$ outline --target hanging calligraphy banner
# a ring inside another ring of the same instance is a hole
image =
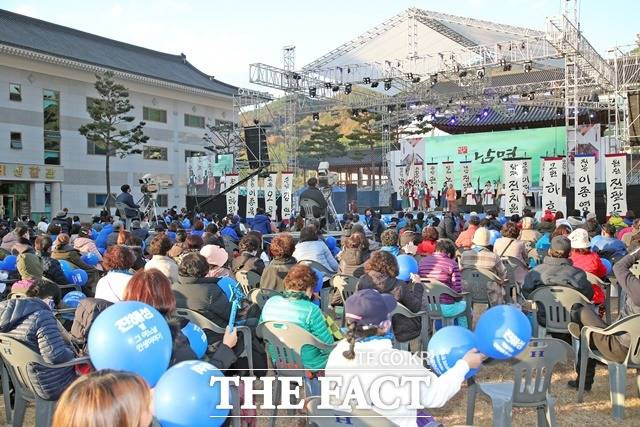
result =
[[[226,193],[227,214],[231,215],[235,215],[238,211],[238,188],[236,188]],[[238,181],[238,174],[225,174],[225,189],[234,186]]]
[[[246,218],[255,218],[256,212],[258,205],[258,198],[257,194],[258,190],[258,175],[254,175],[247,183],[246,204]]]
[[[397,165],[396,168],[397,172],[396,175],[398,178],[398,186],[396,190],[397,196],[397,200],[402,200],[402,194],[405,186],[406,174],[406,169],[405,165]]]
[[[448,188],[449,184],[454,184],[453,178],[454,176],[454,163],[452,162],[443,162],[444,170],[444,181],[446,184]]]
[[[472,186],[471,161],[462,161],[460,162],[461,170],[461,186],[462,192],[464,195],[464,190],[471,184]]]
[[[619,154],[605,154],[606,161],[605,168],[607,196],[607,214],[609,215],[614,213],[623,214],[627,212],[627,200],[626,189],[627,191],[626,178],[627,169],[626,160],[626,154],[623,153]]]
[[[566,212],[566,203],[562,196],[562,185],[563,157],[548,157],[544,159],[544,169],[542,203],[544,210],[550,210],[553,212],[560,211],[564,213]]]
[[[595,212],[595,157],[593,154],[575,155],[575,189],[574,187],[575,197],[574,208],[584,213]]]
[[[282,172],[281,177],[281,198],[282,200],[281,209],[282,221],[288,221],[292,214],[292,199],[293,177],[293,172]]]
[[[438,163],[426,163],[426,181],[427,185],[432,192],[437,192],[438,190],[437,183],[438,185],[438,179],[437,175]]]
[[[270,173],[264,180],[264,188],[265,210],[266,214],[274,221],[277,219],[277,215],[276,194],[277,196],[276,187],[277,173]]]
[[[522,158],[522,167],[521,186],[523,194],[527,197],[531,195],[531,158]]]
[[[424,180],[424,171],[423,164],[421,163],[417,163],[415,164],[414,165],[413,172],[413,176],[414,186],[416,186],[421,185]]]
[[[509,217],[516,214],[521,215],[524,208],[524,195],[522,189],[522,179],[523,167],[521,159],[505,159],[503,162],[504,172],[505,192],[504,197],[506,197],[505,210],[505,216]]]

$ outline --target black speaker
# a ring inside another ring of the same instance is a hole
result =
[[[268,167],[270,163],[266,139],[266,128],[263,126],[244,127],[244,133],[247,152],[247,157],[249,161],[249,167],[252,169],[256,169],[261,166]]]

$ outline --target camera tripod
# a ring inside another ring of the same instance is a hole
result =
[[[156,193],[144,193],[142,197],[138,200],[137,204],[140,206],[139,211],[143,217],[146,217],[150,219],[155,219],[157,216],[157,209],[159,208],[156,197]]]
[[[326,216],[326,223],[327,229],[329,229],[330,223],[330,216],[333,216],[334,220],[334,226],[336,231],[340,231],[341,229],[340,221],[338,219],[337,212],[333,203],[332,198],[332,186],[326,186],[321,189],[327,203]]]

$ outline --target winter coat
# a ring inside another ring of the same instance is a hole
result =
[[[472,246],[472,242],[475,232],[479,227],[475,225],[469,225],[467,229],[461,232],[455,242],[456,247],[461,248],[469,248]]]
[[[449,287],[454,291],[459,293],[463,291],[461,274],[457,260],[449,258],[445,253],[434,253],[433,255],[424,257],[420,262],[418,268],[418,272],[421,277],[427,278],[432,280],[436,280]],[[446,295],[442,295],[439,301],[443,304],[450,304],[456,302],[453,297]]]
[[[539,224],[537,228],[539,232],[543,234],[547,233],[552,234],[555,230],[555,222],[542,220]]]
[[[357,290],[368,289],[374,289],[381,293],[385,293],[393,295],[396,300],[412,312],[417,312],[421,310],[422,306],[422,297],[424,290],[422,284],[407,283],[374,271],[372,271],[363,275],[359,280],[357,286]],[[421,328],[421,318],[409,318],[399,315],[394,315],[392,320],[393,322],[393,331],[395,336],[399,341],[404,342],[411,340],[419,336]]]
[[[20,240],[15,231],[14,231],[7,233],[2,239],[2,244],[1,242],[0,248],[5,250],[10,253],[15,243],[16,244]]]
[[[435,250],[436,242],[437,241],[428,240],[424,240],[418,244],[417,250],[417,254],[423,256],[425,256],[433,254]]]
[[[543,286],[564,286],[573,288],[577,290],[590,300],[593,296],[593,289],[584,271],[572,265],[571,260],[564,258],[555,258],[550,256],[546,256],[541,264],[532,269],[525,277],[522,287],[522,293],[525,298],[529,298],[530,294],[536,289]]]
[[[267,215],[263,214],[259,214],[254,217],[252,225],[252,230],[257,231],[263,234],[269,234],[272,232],[271,225],[271,220]]]
[[[367,225],[373,236],[375,241],[380,243],[380,237],[382,233],[384,230],[384,226],[380,220],[376,217],[372,217],[365,220],[367,221]]]
[[[627,254],[627,249],[623,242],[612,237],[596,236],[591,240],[591,249],[596,252],[602,257],[606,258],[614,262]]]
[[[238,243],[240,239],[234,227],[230,224],[229,224],[223,228],[220,232],[221,236],[227,236],[233,242],[237,244]]]
[[[95,297],[115,303],[123,300],[124,294],[128,283],[132,276],[131,274],[118,271],[109,271],[106,275],[101,278],[97,283],[95,291]]]
[[[607,276],[607,268],[602,262],[599,256],[594,252],[590,252],[585,254],[572,251],[570,258],[574,267],[595,275],[600,278],[603,278]]]
[[[264,261],[257,256],[251,254],[246,252],[243,252],[238,256],[232,259],[231,266],[231,270],[234,275],[240,271],[251,271],[256,273],[260,276],[263,272],[265,267]]]
[[[101,262],[102,256],[99,251],[95,243],[92,239],[85,237],[77,237],[73,243],[73,247],[78,250],[81,254],[85,254],[92,253],[96,255]]]
[[[206,317],[220,327],[226,327],[228,323],[231,310],[231,304],[221,288],[217,285],[218,279],[214,278],[198,278],[179,276],[178,282],[172,283],[172,289],[176,299],[176,306],[180,308],[186,308],[194,311]]]
[[[72,268],[79,268],[85,270],[88,275],[88,280],[83,289],[90,296],[92,296],[95,288],[95,286],[100,277],[100,272],[93,267],[85,263],[81,258],[80,252],[69,245],[64,245],[59,247],[58,247],[52,251],[51,257],[59,261],[64,260],[68,262],[72,265]]]
[[[115,231],[114,229],[107,237],[106,240],[106,244],[107,248],[108,248],[117,244],[118,234],[119,236],[119,231]]]
[[[100,313],[113,304],[112,302],[103,299],[95,298],[86,298],[80,301],[76,309],[70,332],[75,346],[79,349],[79,353],[83,355],[86,353],[86,348],[89,330],[94,320]]]
[[[133,229],[131,230],[131,234],[135,237],[139,238],[141,241],[145,241],[149,235],[149,233],[148,229],[144,228],[136,228],[138,229]]]
[[[340,274],[358,277],[362,276],[364,273],[364,263],[369,259],[371,252],[357,248],[346,248],[340,253],[339,272]]]
[[[450,214],[444,214],[443,218],[436,227],[439,234],[439,238],[443,239],[444,238],[449,239],[455,242],[457,238],[456,226],[455,222],[453,218]]]
[[[19,298],[0,301],[0,333],[5,333],[23,343],[36,352],[40,354],[47,363],[56,364],[67,362],[73,359],[75,355],[71,345],[65,341],[59,329],[59,325],[49,306],[39,298]],[[73,367],[53,369],[31,364],[28,369],[28,375],[38,395],[45,400],[56,400],[65,389],[76,377],[75,371]]]
[[[292,267],[297,264],[296,258],[290,257],[289,258],[279,259],[274,258],[264,270],[261,277],[259,288],[270,289],[280,292],[285,292],[284,279]]]
[[[397,257],[399,254],[400,256],[400,248],[397,246],[383,246],[378,250],[388,252]]]
[[[179,258],[182,254],[184,250],[184,243],[175,243],[168,252],[167,255],[168,256],[174,259],[175,259]]]
[[[629,270],[640,258],[640,251],[636,251],[619,260],[613,267],[613,271],[618,282],[626,294],[625,304],[619,315],[619,319],[636,314],[640,314],[640,280]],[[629,338],[627,334],[620,336],[620,342],[627,347],[629,346]]]
[[[320,308],[310,300],[301,292],[286,292],[282,295],[274,296],[268,299],[263,308],[259,323],[263,323],[267,321],[278,321],[294,323],[310,333],[319,340],[327,344],[333,343],[333,337],[328,327]],[[310,346],[304,346],[301,351],[301,357],[304,368],[314,371],[321,370],[325,367],[330,351],[320,349]],[[274,355],[274,350],[268,345],[270,354]],[[271,360],[276,360],[273,356]]]
[[[144,266],[144,270],[149,270],[153,268],[157,269],[163,273],[173,283],[178,282],[178,266],[176,262],[171,258],[167,256],[158,255],[154,255]]]
[[[336,272],[339,266],[326,244],[320,240],[313,241],[300,242],[296,245],[293,256],[296,260],[301,261],[309,260],[318,262],[331,272]]]
[[[59,226],[61,230],[61,233],[65,234],[69,234],[72,224],[72,219],[68,217],[66,215],[61,217],[57,216],[52,219],[51,223],[52,225],[54,224]]]

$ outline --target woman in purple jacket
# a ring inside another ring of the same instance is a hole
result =
[[[445,239],[441,239],[436,242],[435,252],[430,256],[424,257],[419,264],[419,274],[421,278],[426,278],[440,282],[458,293],[462,292],[462,283],[460,270],[457,262],[455,258],[456,248],[452,241]],[[466,308],[466,301],[462,300],[457,301],[453,297],[446,295],[442,295],[440,301],[442,305],[442,311],[444,316],[449,317],[455,317],[464,312]],[[468,327],[466,316],[457,317],[457,324],[461,326]]]

